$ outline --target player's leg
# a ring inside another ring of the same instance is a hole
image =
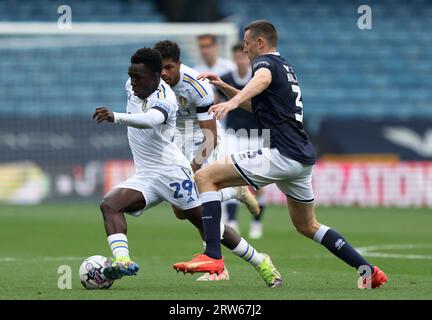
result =
[[[205,269],[203,263],[201,268],[196,268],[197,263],[200,264],[204,261],[209,261],[217,264],[214,260],[223,260],[221,253],[220,229],[221,207],[220,197],[218,195],[217,190],[228,185],[236,186],[245,185],[247,181],[253,183],[248,178],[241,175],[232,162],[227,158],[223,162],[213,163],[200,170],[196,173],[195,177],[199,190],[203,209],[202,220],[206,241],[205,254],[198,256],[198,262],[196,259],[183,263],[184,270],[188,272],[205,272],[212,271],[211,268],[212,263],[208,264],[209,268]],[[269,256],[265,254],[260,254],[243,239],[242,238],[238,245],[231,251],[249,262],[254,261],[262,261],[255,268],[269,287],[279,287],[282,282],[280,274],[274,266]]]
[[[218,191],[220,196],[221,202],[227,202],[231,200],[237,200],[245,204],[249,212],[256,217],[260,215],[260,209],[259,204],[257,200],[253,194],[252,194],[247,186],[240,186],[238,187],[234,187],[224,188]],[[235,215],[233,215],[230,220],[235,220]]]
[[[332,253],[347,264],[356,269],[364,281],[358,285],[365,288],[369,286],[373,288],[378,287],[387,282],[386,276],[379,268],[372,265],[353,248],[344,237],[335,230],[318,222],[315,216],[315,208],[313,203],[303,203],[287,197],[288,201],[288,208],[291,219],[297,231],[307,237],[319,243],[328,249]]]
[[[226,248],[230,250],[236,255],[242,258],[247,261],[252,265],[256,267],[262,262],[263,257],[244,239],[232,228],[230,226],[221,224],[221,231],[220,238],[221,242]],[[187,218],[200,232],[200,234],[203,234],[202,206],[200,206],[195,208],[187,210],[181,211],[183,216],[187,217]],[[249,247],[247,251],[246,249]]]
[[[241,187],[230,188],[226,188],[219,190],[219,193],[221,198],[221,202],[226,202],[226,208],[228,217],[226,223],[240,233],[237,218],[238,204],[237,200],[245,204],[249,212],[253,215],[253,219],[251,225],[251,230],[254,230],[249,236],[254,239],[261,238],[262,228],[260,221],[263,207],[262,208],[260,200],[250,191],[248,186],[239,186]]]
[[[261,188],[256,191],[255,197],[257,201],[260,210],[260,214],[253,217],[250,223],[249,234],[249,238],[254,239],[258,239],[262,237],[263,233],[263,228],[262,219],[264,214],[265,208],[265,197],[264,190],[265,189]],[[264,141],[261,130],[254,129],[256,130],[251,130],[249,136],[247,140],[249,146],[247,149],[251,150],[263,148]],[[242,148],[243,151],[246,148]]]
[[[260,186],[275,182],[267,178],[267,174],[272,155],[270,149],[265,148],[255,151],[247,151],[233,154],[222,161],[211,164],[197,172],[195,176],[203,206],[203,217],[204,229],[206,233],[206,239],[207,245],[205,254],[213,258],[217,259],[221,257],[220,248],[220,243],[217,238],[218,231],[218,223],[220,219],[220,201],[216,191],[224,188],[228,186],[239,186],[249,184],[258,190]]]
[[[196,214],[200,219],[201,217],[201,206],[187,210],[182,210],[173,205],[172,204],[172,208],[175,215],[179,220],[189,220],[198,230],[200,234],[201,239],[204,241],[205,238],[204,233],[202,226],[202,220],[201,218],[201,223],[197,224],[196,225],[195,220],[194,218]]]
[[[273,265],[269,257],[265,254],[260,253],[234,230],[230,226],[221,224],[221,243],[234,254],[247,262],[257,269],[261,276],[268,286],[273,287],[280,286],[281,282],[274,279],[274,273],[276,272],[280,279],[280,275]],[[195,262],[202,262],[211,261],[213,265],[212,273],[208,272],[196,281],[206,281],[229,280],[229,274],[223,263],[223,260],[209,260],[205,258],[202,261],[198,258]],[[175,208],[176,216],[180,219],[188,219],[199,231],[202,236],[203,234],[202,211],[202,206],[186,210],[182,210]],[[172,267],[176,270],[180,270],[185,271],[183,263],[177,263]],[[200,272],[203,265],[199,265],[193,272]]]
[[[115,188],[106,195],[100,204],[100,208],[103,216],[105,229],[107,236],[117,233],[127,234],[127,226],[124,212],[132,212],[142,210],[145,206],[145,200],[143,194],[135,190],[123,188]]]
[[[377,287],[387,281],[385,274],[377,268],[372,265],[353,248],[344,237],[334,230],[327,226],[320,224],[317,220],[315,215],[314,196],[312,186],[312,172],[313,166],[307,166],[290,159],[289,160],[283,159],[286,167],[291,172],[291,176],[287,179],[279,181],[276,183],[280,190],[287,195],[287,203],[290,216],[293,224],[298,232],[309,238],[314,240],[324,246],[332,253],[350,266],[355,268],[364,279],[374,277],[379,281],[372,280],[371,287]]]
[[[203,225],[206,238],[206,245],[205,254],[210,257],[216,259],[221,259],[222,257],[221,251],[220,234],[221,208],[221,203],[218,191],[228,185],[235,186],[245,185],[246,183],[233,166],[228,161],[217,162],[210,164],[196,172],[195,178],[199,191],[203,209]]]
[[[227,201],[226,206],[227,210],[227,214],[228,218],[225,224],[233,228],[236,232],[240,234],[239,224],[238,223],[237,219],[238,203],[236,200],[232,199],[232,200]]]
[[[200,205],[191,209],[183,210],[173,206],[173,210],[177,218],[181,220],[189,220],[198,230],[203,241],[204,248],[205,246],[205,237],[203,228],[202,217],[202,206]],[[231,250],[237,246],[241,239],[237,232],[232,228],[222,223],[220,228],[221,232],[220,240],[222,244]]]
[[[254,239],[258,239],[262,237],[263,233],[263,229],[262,220],[265,209],[265,198],[264,191],[262,188],[256,191],[256,199],[258,203],[260,211],[260,214],[253,217],[251,222],[250,225],[249,234],[249,238]]]
[[[173,206],[174,211],[178,219],[186,219],[194,225],[198,230],[203,241],[204,246],[205,248],[205,239],[202,221],[202,207],[198,203],[196,207],[184,210],[178,208]],[[215,281],[222,280],[229,280],[229,274],[227,269],[224,265],[222,260],[218,261],[215,261],[214,272],[210,273],[204,275],[205,280],[211,280]],[[178,271],[182,270],[181,271],[185,272],[184,267],[182,263],[173,264],[173,268]],[[224,227],[222,224],[221,229],[221,233],[224,232]],[[227,230],[228,235],[230,230]],[[199,280],[204,280],[203,278]],[[219,237],[222,238],[222,235]],[[234,241],[237,239],[233,239]]]
[[[100,205],[104,221],[105,230],[108,237],[108,243],[115,259],[112,266],[103,269],[104,275],[113,280],[121,278],[124,275],[134,275],[139,271],[139,266],[130,259],[127,235],[127,226],[124,212],[134,212],[144,209],[146,203],[142,193],[135,190],[124,188],[115,188],[105,196]]]
[[[255,216],[259,215],[260,212],[258,203],[253,194],[249,190],[247,186],[241,186],[237,187],[229,187],[223,188],[218,191],[222,202],[224,203],[222,210],[224,211],[225,206],[227,213],[228,217],[227,221],[234,221],[235,219],[236,206],[232,205],[231,204],[229,209],[229,203],[225,203],[231,200],[237,200],[245,204],[250,213]],[[224,134],[218,130],[218,144],[215,150],[212,151],[211,157],[206,160],[205,166],[211,163],[225,161],[225,155],[229,154],[233,151],[238,150],[237,139],[236,135],[228,134]],[[243,149],[248,149],[247,147]]]

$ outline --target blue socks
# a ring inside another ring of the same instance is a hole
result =
[[[365,267],[371,267],[371,275],[373,271],[373,266],[368,263],[342,236],[334,230],[326,226],[322,225],[321,226],[314,236],[314,240],[327,248],[331,252],[336,256],[351,266],[355,268],[359,271],[363,270],[363,273],[367,271],[364,270]],[[360,270],[358,269],[362,266],[364,267]]]
[[[221,248],[221,233],[220,229],[221,215],[221,205],[219,193],[216,191],[208,191],[200,194],[202,205],[202,219],[205,238],[206,244],[205,254],[210,257],[216,259],[222,259]]]

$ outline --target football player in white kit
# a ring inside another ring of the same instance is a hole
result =
[[[128,127],[128,138],[134,161],[136,171],[134,175],[111,190],[104,198],[100,206],[103,215],[105,228],[108,238],[108,242],[115,259],[111,266],[104,267],[103,272],[106,277],[113,280],[126,276],[136,275],[139,269],[139,265],[130,259],[127,236],[127,226],[124,213],[138,216],[148,209],[164,201],[171,203],[177,212],[192,223],[200,232],[203,238],[203,228],[201,210],[201,203],[193,180],[191,167],[189,162],[177,146],[173,143],[176,124],[177,101],[174,93],[166,83],[160,78],[162,70],[162,58],[158,51],[148,48],[141,48],[131,58],[131,64],[128,71],[130,79],[126,83],[127,101],[127,113],[119,113],[113,112],[104,107],[97,108],[93,116],[97,122],[107,121]],[[245,243],[255,252],[253,248],[230,227],[221,226],[221,242],[235,254],[245,260],[244,247]],[[257,269],[261,276],[266,271]]]
[[[179,107],[177,114],[177,128],[175,136],[175,143],[190,162],[193,172],[196,172],[201,166],[219,159],[225,154],[224,150],[223,133],[219,121],[214,120],[212,115],[207,114],[209,107],[214,104],[214,97],[212,88],[208,81],[201,81],[196,79],[199,73],[193,69],[183,64],[180,59],[180,48],[176,43],[168,40],[164,40],[157,43],[153,48],[161,54],[163,61],[163,68],[161,77],[166,83],[170,85],[176,96]],[[246,186],[223,189],[219,191],[221,202],[236,199],[244,203],[253,215],[259,215],[260,211],[259,205],[255,198]],[[198,279],[199,281],[204,280],[224,280],[229,278],[226,267],[224,271],[221,275],[214,275],[206,274]],[[174,208],[175,213],[179,219],[184,219],[179,211]]]
[[[194,173],[204,165],[222,158],[225,154],[223,139],[223,132],[219,122],[213,119],[213,116],[208,114],[208,109],[214,102],[212,88],[208,81],[203,81],[197,80],[198,72],[181,63],[180,58],[180,50],[178,46],[175,42],[165,40],[157,43],[154,48],[161,54],[163,61],[162,78],[171,88],[175,93],[179,107],[177,115],[175,143],[181,150],[191,164]],[[254,197],[247,187],[241,187],[237,188],[228,188],[220,190],[221,201],[226,201],[235,198],[245,203],[249,211],[254,215],[258,215],[260,211],[259,205]]]

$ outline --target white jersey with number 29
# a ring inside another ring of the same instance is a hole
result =
[[[153,107],[164,113],[166,120],[162,125],[152,128],[144,129],[140,129],[128,126],[128,138],[134,161],[136,171],[158,170],[162,167],[176,165],[189,168],[190,164],[177,146],[173,143],[176,125],[176,115],[178,108],[175,94],[165,82],[161,79],[157,90],[153,92],[150,96],[143,100],[133,94],[131,83],[129,78],[125,86],[127,97],[127,113],[131,114],[138,113],[145,113]]]

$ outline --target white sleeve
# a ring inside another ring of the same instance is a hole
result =
[[[159,125],[163,124],[166,120],[166,116],[163,112],[156,108],[152,108],[145,113],[128,114],[126,113],[118,113],[114,112],[114,123],[141,129],[152,128]]]
[[[207,94],[203,97],[198,100],[196,106],[196,110],[198,121],[202,121],[211,120],[213,119],[213,114],[208,114],[208,111],[210,107],[214,104],[214,94],[211,85],[206,81],[202,81],[201,83],[204,87]]]
[[[174,107],[168,100],[164,99],[158,99],[160,100],[156,100],[151,106],[151,109],[155,109],[159,111],[163,114],[165,118],[164,122],[166,121],[171,114],[176,112],[175,108]]]

